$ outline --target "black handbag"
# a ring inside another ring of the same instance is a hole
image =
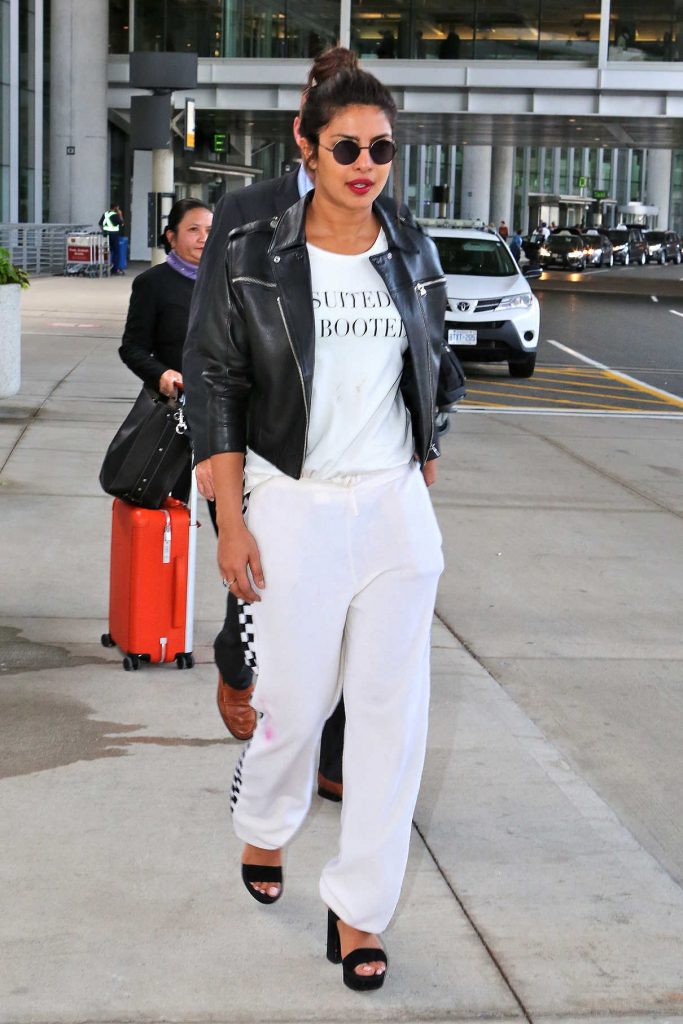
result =
[[[99,478],[103,490],[109,494],[145,508],[159,509],[181,477],[190,468],[192,452],[183,411],[183,399],[168,399],[147,387],[143,387],[131,410],[111,442],[104,459]]]
[[[440,368],[437,386],[436,403],[437,409],[443,412],[454,411],[452,407],[466,395],[466,380],[463,368],[457,356],[445,341],[442,346]]]

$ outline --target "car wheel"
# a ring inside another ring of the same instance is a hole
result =
[[[509,373],[512,378],[530,378],[533,374],[536,362],[536,352],[522,358],[508,361]]]
[[[680,251],[677,251],[675,258],[675,264],[680,265],[682,261],[683,257]]]
[[[614,258],[613,253],[610,253],[608,267],[612,268],[614,264]]]
[[[645,253],[641,253],[640,262],[640,266],[645,266],[647,262],[647,257]]]
[[[628,266],[630,263],[630,253],[627,252],[624,256],[623,259],[623,266]]]
[[[662,250],[659,255],[659,264],[661,265],[665,265],[667,261],[666,257],[666,253]]]

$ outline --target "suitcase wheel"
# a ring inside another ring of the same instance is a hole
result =
[[[137,655],[126,655],[123,659],[122,663],[125,671],[137,671],[139,667],[140,659]]]
[[[195,663],[193,655],[190,651],[190,653],[179,653],[176,657],[176,665],[179,670],[192,668]]]
[[[101,635],[101,643],[103,647],[110,648],[116,646],[115,642],[112,637],[110,633],[106,633]]]

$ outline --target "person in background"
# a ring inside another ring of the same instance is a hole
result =
[[[120,257],[120,241],[124,225],[124,217],[120,207],[113,202],[109,209],[105,211],[99,221],[99,225],[104,235],[109,240],[110,262],[110,272],[111,276],[123,275]]]
[[[507,240],[509,232],[508,233],[508,228],[505,221],[503,219],[500,223],[498,230],[498,234],[505,240]]]
[[[376,54],[379,59],[393,59],[395,56],[395,38],[393,32],[389,30],[386,30],[381,33],[381,38],[376,48]]]
[[[182,353],[186,335],[191,301],[199,263],[212,223],[213,213],[206,204],[196,199],[183,199],[176,202],[169,213],[168,223],[161,240],[167,254],[166,262],[150,268],[137,276],[133,282],[127,318],[119,352],[122,361],[147,385],[165,396],[174,397],[177,393],[177,385],[182,385]]]
[[[519,228],[516,228],[509,243],[509,248],[511,253],[517,262],[519,262],[522,253],[523,239]]]

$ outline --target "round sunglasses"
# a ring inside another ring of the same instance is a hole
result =
[[[333,147],[320,146],[332,154],[336,162],[342,165],[350,165],[357,160],[362,150],[367,149],[370,157],[375,164],[382,165],[390,163],[396,154],[397,148],[393,140],[385,138],[375,139],[369,146],[359,146],[355,141],[348,139],[339,139]]]

